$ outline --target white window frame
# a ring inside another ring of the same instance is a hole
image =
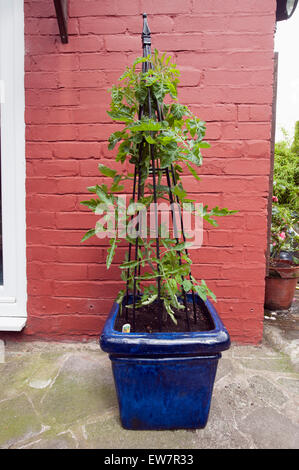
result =
[[[24,112],[25,108],[24,91],[24,0],[0,0],[0,43],[1,125],[1,164],[2,186],[2,238],[3,260],[3,283],[0,287],[0,331],[19,331],[25,326],[27,314],[26,249],[25,188],[25,131]]]

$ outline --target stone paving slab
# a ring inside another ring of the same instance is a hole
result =
[[[121,427],[118,415],[118,408],[109,357],[99,349],[98,343],[6,343],[5,362],[0,365],[0,448],[21,449],[217,449],[299,448],[299,375],[296,365],[285,351],[275,348],[265,340],[261,346],[240,346],[233,344],[230,350],[224,352],[218,367],[208,424],[204,430],[151,431],[128,431]]]
[[[297,287],[294,302],[289,310],[281,311],[265,311],[264,334],[264,338],[267,342],[270,345],[275,349],[284,352],[289,357],[295,368],[299,373],[299,290]]]

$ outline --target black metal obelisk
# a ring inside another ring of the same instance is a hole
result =
[[[149,143],[150,155],[150,169],[149,174],[152,178],[154,209],[156,252],[156,258],[160,260],[160,237],[158,221],[157,198],[157,178],[158,172],[161,172],[166,178],[172,215],[173,229],[175,236],[176,243],[178,244],[176,215],[174,213],[174,205],[176,204],[178,208],[182,238],[185,243],[186,239],[184,229],[182,213],[179,198],[173,194],[173,188],[177,183],[173,165],[163,168],[159,168],[157,159],[155,157],[155,146]],[[163,121],[163,110],[153,95],[149,86],[147,98],[142,106],[140,106],[138,115],[139,120],[146,115],[150,118],[155,118],[159,121]],[[138,153],[138,163],[135,167],[132,201],[136,202],[144,195],[144,183],[142,184],[140,171],[142,159],[144,158],[145,142],[143,141],[139,144]],[[147,57],[151,55],[151,33],[148,24],[146,12],[143,16],[142,44],[143,57]],[[133,295],[132,310],[132,330],[135,331],[136,311],[136,306],[138,295],[136,278],[140,275],[140,268],[134,267],[134,279],[132,297]],[[158,274],[156,279],[158,296],[156,301],[159,305],[159,329],[161,332],[163,325],[163,306],[161,300],[161,279],[159,269],[159,265],[157,265],[157,270]],[[187,298],[186,293],[183,289],[182,298],[185,307],[187,328],[190,330],[190,320],[187,307]],[[152,67],[152,62],[146,61],[142,63],[142,72],[145,73]],[[143,247],[139,246],[139,238],[136,236],[135,245],[135,261],[138,261],[138,251]],[[196,305],[194,293],[192,291],[192,298],[194,321],[196,324]],[[126,300],[128,301],[130,293],[129,290],[129,270],[128,268],[126,287]],[[128,252],[128,261],[131,261],[132,255],[132,244],[130,242]],[[128,307],[125,310],[126,321],[129,321]],[[182,262],[180,250],[178,253],[180,265]],[[188,255],[187,249],[185,249],[186,254]],[[192,281],[190,273],[189,279]]]

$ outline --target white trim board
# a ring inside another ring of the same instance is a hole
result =
[[[1,162],[2,184],[2,226],[4,283],[0,287],[0,330],[11,331],[18,331],[23,328],[27,317],[26,308],[27,299],[26,272],[25,179],[25,131],[24,112],[25,108],[24,91],[24,4],[23,0],[0,0],[0,69],[1,91]]]
[[[0,319],[0,331],[17,331],[15,332],[21,331],[24,327],[26,323],[26,317],[7,317],[1,316]]]

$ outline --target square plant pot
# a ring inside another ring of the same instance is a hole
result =
[[[208,419],[213,388],[218,362],[221,357],[221,351],[228,349],[230,345],[229,335],[215,309],[209,301],[203,302],[196,293],[196,301],[210,318],[212,329],[208,331],[188,332],[130,333],[122,333],[114,329],[114,324],[119,311],[119,305],[114,303],[100,338],[100,344],[103,351],[108,352],[111,360],[115,384],[119,405],[121,422],[124,428],[139,430],[192,429],[205,427]],[[192,302],[192,296],[188,294],[188,302]]]

